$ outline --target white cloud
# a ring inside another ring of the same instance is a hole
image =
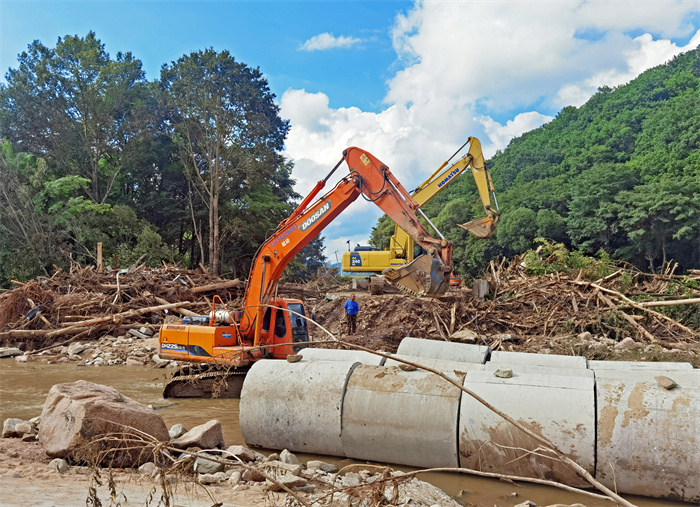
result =
[[[543,115],[537,112],[528,112],[519,114],[512,120],[507,120],[506,125],[502,125],[488,116],[480,116],[475,119],[483,125],[488,136],[491,141],[491,145],[482,147],[484,154],[488,158],[494,155],[496,150],[505,147],[510,140],[536,128],[552,120],[554,117]]]
[[[297,190],[304,196],[340,159],[344,148],[353,145],[367,149],[389,166],[409,191],[439,166],[470,135],[481,138],[487,157],[502,148],[513,138],[548,121],[562,106],[583,104],[601,85],[616,86],[628,82],[640,73],[700,44],[700,31],[688,23],[697,8],[697,1],[671,0],[663,2],[532,2],[528,1],[490,2],[438,2],[417,0],[412,9],[397,16],[390,30],[399,68],[386,82],[385,110],[369,113],[354,107],[331,109],[327,95],[289,89],[281,98],[281,115],[291,120],[292,127],[286,143],[286,155],[295,162],[294,176],[298,181]],[[357,236],[361,228],[366,239],[379,213],[372,205],[360,200],[336,220],[325,233],[329,242]],[[325,33],[307,41],[308,46],[330,47],[341,39]],[[670,40],[690,40],[685,46]],[[493,118],[509,118],[503,124]]]
[[[686,46],[679,46],[666,39],[656,40],[649,34],[644,34],[633,39],[631,47],[621,52],[625,60],[625,66],[605,69],[578,83],[567,83],[560,88],[553,102],[560,107],[568,105],[579,106],[583,104],[602,86],[608,86],[613,87],[625,84],[633,79],[646,70],[665,63],[677,55],[695,48],[700,44],[700,30],[698,30]]]
[[[322,51],[337,48],[348,48],[356,45],[362,42],[362,39],[349,36],[342,36],[336,37],[330,33],[326,32],[314,36],[309,39],[300,46],[300,50],[307,51]]]

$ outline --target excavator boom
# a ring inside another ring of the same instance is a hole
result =
[[[452,183],[465,171],[470,168],[479,192],[479,196],[487,216],[467,223],[458,225],[480,238],[490,238],[499,220],[500,214],[490,173],[485,163],[480,141],[474,137],[469,137],[465,143],[446,161],[420,185],[415,189],[411,196],[411,203],[415,203],[419,206],[413,210],[421,214],[421,208]],[[395,269],[411,265],[415,272],[425,272],[428,268],[428,260],[415,263],[421,257],[416,252],[416,243],[399,222],[395,222],[394,233],[390,239],[388,250],[359,250],[343,253],[342,270],[346,272],[358,272],[381,273],[388,279],[387,269]],[[448,165],[451,159],[461,151],[469,143],[468,153],[452,164]]]

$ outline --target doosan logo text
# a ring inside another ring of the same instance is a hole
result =
[[[305,231],[311,226],[320,218],[324,215],[331,209],[331,204],[329,200],[326,203],[302,223],[299,228],[303,231]]]

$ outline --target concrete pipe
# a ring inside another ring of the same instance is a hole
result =
[[[687,362],[645,362],[623,361],[612,361],[588,360],[587,365],[588,369],[595,370],[654,370],[660,371],[673,370],[693,370],[692,364]]]
[[[343,450],[347,457],[423,467],[458,467],[457,422],[461,389],[432,373],[418,370],[407,372],[395,367],[369,366],[362,365],[354,370],[347,385],[343,406],[342,431]],[[464,378],[463,374],[448,373],[449,377],[461,383]]]
[[[362,364],[379,365],[383,363],[385,359],[384,357],[364,351],[352,350],[326,349],[310,348],[305,348],[298,353],[303,356],[303,361],[333,361],[358,362]]]
[[[342,456],[343,450],[341,439],[341,413],[345,386],[353,370],[360,363],[354,362],[322,361],[289,363],[278,360],[259,360],[248,372],[241,392],[239,421],[243,438],[248,445],[277,449],[286,448],[290,451]]]
[[[467,344],[431,340],[409,337],[402,339],[397,350],[397,354],[446,360],[479,364],[485,363],[488,359],[490,351],[489,347],[481,345]]]
[[[700,384],[700,372],[692,370],[654,371],[595,369],[598,425],[596,478],[611,488],[615,483],[620,492],[681,500],[687,502],[700,502]],[[665,377],[678,384],[662,386],[663,379],[657,380],[657,376]]]
[[[492,351],[489,362],[498,364],[513,365],[518,364],[538,366],[548,366],[560,368],[571,368],[586,369],[586,361],[585,357],[579,356],[570,356],[551,354],[539,354],[505,351]]]
[[[579,369],[555,369],[545,368],[548,372],[532,373],[532,366],[513,364],[499,366],[512,370],[512,378],[497,377],[495,371],[469,371],[464,386],[535,433],[543,437],[592,474],[595,467],[595,409],[593,372]],[[542,445],[464,392],[460,406],[459,427],[460,466],[483,471],[525,476],[558,481],[574,486],[589,485],[555,457],[542,451],[533,452]]]
[[[479,370],[480,371],[484,369],[486,365],[465,362],[453,361],[423,357],[413,356],[401,354],[395,354],[391,357],[402,359],[443,372],[454,372],[454,371],[467,373],[469,371]],[[385,361],[384,366],[400,367],[402,363],[393,359],[389,358]]]

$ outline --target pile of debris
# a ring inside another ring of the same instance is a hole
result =
[[[590,356],[599,359],[609,359],[609,349],[620,350],[620,344],[649,352],[660,349],[681,353],[678,357],[663,356],[663,360],[684,360],[700,366],[697,344],[700,328],[700,292],[697,288],[700,271],[681,276],[668,272],[662,275],[644,273],[628,268],[621,268],[606,276],[592,281],[586,280],[581,272],[528,275],[519,257],[510,261],[492,262],[486,276],[490,293],[485,299],[475,298],[471,290],[464,288],[455,289],[443,297],[430,300],[417,300],[395,295],[357,297],[361,307],[358,336],[342,337],[346,341],[393,353],[404,336],[488,344],[493,349],[500,349]],[[330,294],[312,308],[318,322],[334,334],[346,335],[343,305],[346,299],[340,295]],[[661,360],[650,353],[646,360]],[[316,331],[315,336],[322,340],[322,333]]]
[[[24,350],[36,350],[70,338],[95,339],[107,334],[118,336],[146,325],[158,327],[169,313],[185,315],[210,313],[213,296],[217,296],[227,305],[239,302],[245,284],[239,280],[225,280],[200,272],[171,266],[155,269],[140,267],[130,270],[99,272],[90,266],[73,270],[69,273],[58,270],[52,277],[40,277],[26,283],[14,282],[18,288],[0,294],[0,345],[19,345]]]

